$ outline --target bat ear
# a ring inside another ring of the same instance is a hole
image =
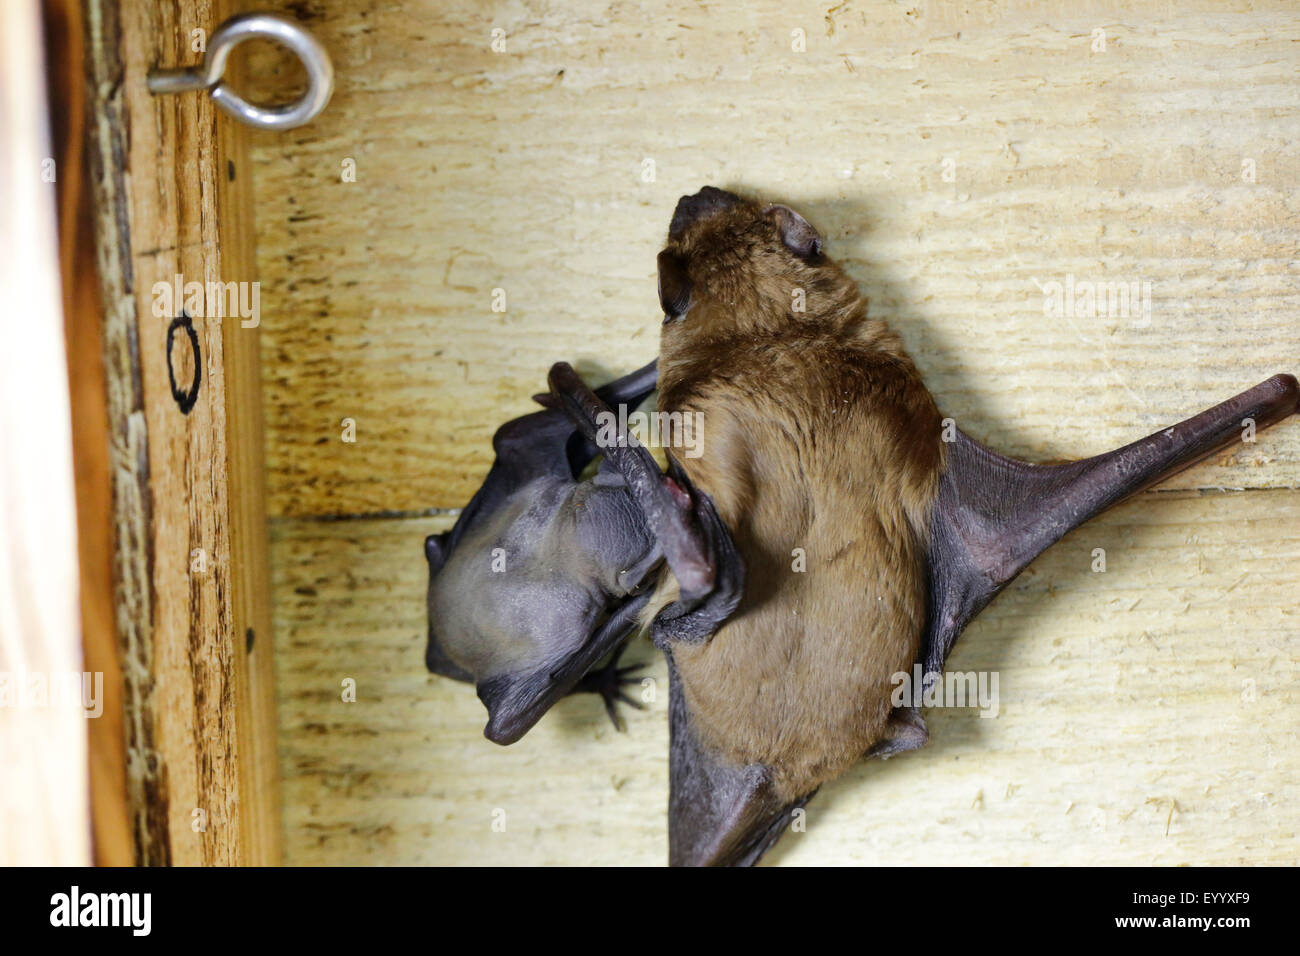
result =
[[[779,204],[766,206],[762,213],[776,225],[782,242],[793,254],[803,259],[810,259],[820,254],[822,250],[822,239],[816,229],[794,210],[787,206]]]
[[[687,271],[687,265],[684,258],[668,250],[663,250],[658,257],[658,292],[666,321],[681,318],[689,310],[692,287]]]
[[[435,572],[441,569],[446,560],[446,542],[449,532],[429,534],[425,541],[425,553],[431,572]]]

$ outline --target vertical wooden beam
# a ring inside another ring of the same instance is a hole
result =
[[[150,96],[145,81],[150,68],[194,64],[193,30],[212,32],[231,11],[226,4],[197,0],[142,4],[89,0],[86,32],[92,87],[90,147],[97,214],[114,495],[116,621],[122,648],[128,791],[137,861],[147,864],[272,864],[279,861],[279,812],[270,634],[256,329],[251,318],[216,315],[214,295],[192,296],[187,284],[236,283],[248,303],[255,281],[245,137],[202,93]]]
[[[236,707],[243,717],[238,724],[241,759],[240,802],[251,810],[244,814],[241,832],[243,862],[259,865],[280,864],[282,823],[279,801],[278,733],[275,700],[263,423],[262,384],[258,331],[240,320],[223,323],[223,345],[227,375],[226,402],[229,486],[236,491],[230,502],[230,552],[236,636],[244,652],[237,655]],[[255,225],[247,127],[222,115],[218,122],[218,156],[225,156],[224,178],[217,192],[218,221],[223,224],[225,274],[256,279]],[[233,12],[234,3],[223,3],[214,27]],[[231,59],[231,74],[240,88],[240,60]]]

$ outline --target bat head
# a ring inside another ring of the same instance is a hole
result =
[[[823,238],[809,222],[789,206],[754,201],[708,185],[693,195],[680,198],[670,223],[667,245],[658,257],[659,293],[664,314],[663,351],[701,347],[710,339],[756,334],[798,323],[853,319],[859,299],[856,286],[823,252]]]
[[[435,635],[431,616],[428,642],[426,652],[426,665],[430,672],[465,682],[471,682],[473,678],[472,674],[459,664],[449,655]],[[433,585],[446,562],[448,551],[448,541],[452,532],[430,534],[425,541],[425,554],[430,573],[429,584],[430,602],[433,595]]]

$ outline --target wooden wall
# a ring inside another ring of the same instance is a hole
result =
[[[1282,371],[1299,372],[1300,9],[1286,3],[1203,0],[1175,3],[692,3],[303,0],[280,5],[314,30],[334,55],[338,90],[326,113],[306,129],[252,134],[286,860],[292,863],[661,863],[666,857],[666,694],[616,735],[593,697],[565,701],[519,744],[503,750],[480,738],[485,714],[470,688],[425,674],[422,536],[448,526],[488,469],[493,427],[526,409],[552,361],[566,358],[596,381],[637,367],[656,353],[655,259],[677,197],[711,183],[786,201],[804,212],[911,348],[944,412],[993,448],[1032,460],[1087,456],[1155,430]],[[953,709],[931,714],[932,745],[887,764],[862,765],[811,803],[807,833],[789,836],[768,859],[783,863],[1293,863],[1300,820],[1297,665],[1300,620],[1300,421],[1294,420],[1088,525],[1041,558],[965,633],[950,667],[999,672],[1002,709],[996,720]],[[1043,285],[1073,281],[1150,283],[1150,314],[1044,315]],[[263,49],[249,63],[265,92],[300,83],[292,63]],[[634,650],[663,685],[663,663],[645,642]],[[356,680],[357,702],[340,700],[344,679]],[[1106,573],[1093,572],[1093,548],[1106,549]],[[507,811],[506,833],[490,829],[496,808]],[[344,418],[355,421],[355,444],[342,441]]]

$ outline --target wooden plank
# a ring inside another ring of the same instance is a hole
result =
[[[999,674],[999,715],[983,720],[974,709],[929,709],[932,743],[916,754],[861,766],[825,788],[810,805],[807,832],[786,837],[769,859],[772,863],[1219,864],[1294,863],[1300,822],[1300,758],[1294,716],[1300,700],[1295,647],[1300,636],[1300,492],[1283,490],[1242,493],[1150,492],[1079,530],[1044,555],[966,631],[949,669]],[[667,738],[665,693],[644,712],[629,712],[627,734],[613,732],[595,696],[566,699],[516,746],[496,748],[480,736],[486,715],[470,687],[425,674],[422,537],[454,520],[440,516],[425,519],[274,522],[272,537],[287,861],[294,864],[661,864],[666,858]],[[630,653],[665,688],[662,657],[642,640]],[[356,703],[342,701],[342,681],[356,680]],[[506,811],[506,832],[493,832],[493,810]],[[1106,551],[1105,573],[1093,572],[1096,547]]]
[[[0,347],[0,763],[5,777],[0,793],[0,866],[84,866],[90,862],[90,815],[87,793],[86,714],[94,711],[94,682],[83,683],[78,614],[78,569],[67,356],[64,348],[51,141],[49,135],[40,10],[37,0],[22,0],[0,6],[0,295],[8,314]]]
[[[144,863],[207,864],[272,863],[278,860],[278,808],[269,650],[267,606],[259,585],[265,566],[257,381],[256,330],[238,317],[220,319],[211,307],[166,300],[162,286],[174,281],[250,283],[257,280],[247,245],[251,234],[247,202],[236,195],[249,181],[242,141],[205,95],[150,96],[144,82],[149,68],[193,63],[192,30],[211,31],[232,12],[230,3],[121,4],[93,0],[87,14],[92,83],[92,164],[99,228],[99,263],[105,311],[104,342],[112,437],[117,623],[123,656],[129,796],[137,861]],[[172,324],[183,306],[189,306],[195,346],[184,323]]]
[[[238,725],[241,760],[240,804],[252,807],[242,818],[242,861],[268,866],[281,862],[281,825],[275,701],[263,422],[262,383],[258,331],[242,322],[224,322],[222,343],[227,381],[228,480],[231,488],[230,550],[232,574],[237,575],[232,596],[234,608],[236,640],[243,639],[244,653],[236,653],[236,712],[246,717]],[[218,222],[223,224],[221,254],[226,275],[257,279],[251,162],[248,153],[248,127],[223,117],[217,124],[217,155],[227,161],[216,163],[216,174],[223,185],[216,192]],[[241,89],[244,85],[243,59],[232,60],[231,79]],[[218,23],[241,5],[232,1],[221,5]]]
[[[1002,452],[1038,460],[1094,454],[1188,416],[1277,372],[1300,369],[1296,336],[1300,136],[1300,12],[1293,3],[1201,0],[1178,3],[836,4],[761,0],[741,10],[674,1],[655,13],[603,2],[496,4],[410,0],[396,4],[279,2],[319,35],[337,63],[337,92],[327,112],[300,132],[254,135],[271,514],[296,516],[417,511],[463,505],[487,466],[492,428],[525,408],[552,360],[569,358],[590,374],[609,376],[642,364],[657,350],[655,262],[676,198],[709,182],[782,198],[807,213],[883,315],[900,330],[947,414]],[[1293,487],[1300,483],[1300,429],[1292,426],[1174,480],[1177,487]],[[1078,281],[1150,283],[1151,314],[1132,314],[1045,316],[1042,285]],[[286,62],[267,49],[250,67],[268,94],[293,79]],[[355,419],[357,443],[341,442],[341,419]],[[492,312],[493,289],[505,289],[508,311]],[[492,51],[492,29],[505,31],[505,52]],[[793,52],[792,30],[805,31],[806,52]]]

